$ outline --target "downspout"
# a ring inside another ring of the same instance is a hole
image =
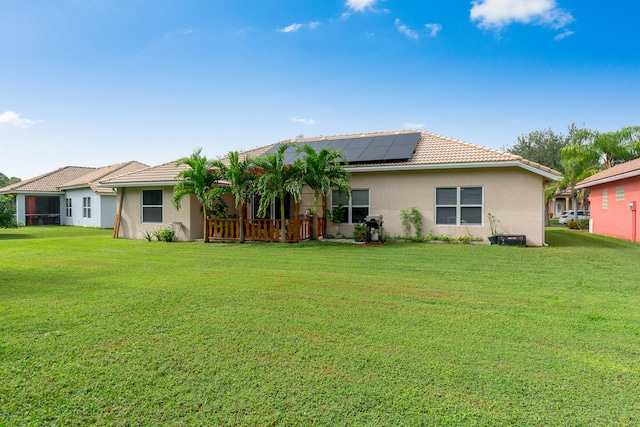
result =
[[[121,215],[124,197],[125,190],[125,186],[120,188],[121,191],[119,195],[118,210],[115,220],[113,233],[112,238],[118,238],[120,224],[121,222]]]

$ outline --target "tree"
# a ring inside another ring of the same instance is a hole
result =
[[[239,210],[239,239],[240,243],[244,243],[245,239],[244,218],[245,209],[254,193],[257,176],[254,172],[254,166],[253,159],[245,156],[243,160],[239,160],[239,155],[237,151],[233,151],[228,154],[229,161],[228,165],[219,160],[213,161],[212,166],[218,169],[219,177],[227,181],[229,185],[219,187],[223,192],[227,192],[233,195],[235,199],[235,205]]]
[[[7,186],[14,183],[21,182],[21,178],[13,177],[9,178],[4,174],[0,172],[0,188]]]
[[[318,212],[319,198],[322,193],[325,197],[334,186],[342,193],[350,194],[351,189],[349,184],[350,174],[339,162],[347,163],[344,153],[330,147],[326,147],[317,152],[313,147],[308,144],[303,144],[297,148],[296,152],[299,154],[303,153],[305,157],[297,159],[296,166],[301,172],[303,182],[309,186],[314,192],[313,219],[312,239],[317,241],[318,235]]]
[[[562,149],[561,154],[561,160],[563,172],[563,177],[556,187],[560,190],[569,189],[573,201],[573,205],[577,207],[577,201],[579,192],[575,187],[577,183],[598,172],[598,157],[595,153],[591,152],[576,153],[572,145]],[[575,208],[575,219],[577,222],[578,216],[578,210]]]
[[[565,147],[573,144],[573,135],[579,131],[573,123],[568,128],[567,136],[561,133],[557,134],[550,129],[542,131],[534,131],[524,136],[524,134],[517,138],[517,143],[512,147],[508,147],[504,150],[512,154],[519,155],[524,158],[551,168],[560,171],[562,170],[561,157],[561,150]]]
[[[173,193],[172,202],[176,209],[180,209],[182,197],[189,195],[194,195],[203,207],[203,230],[204,242],[208,242],[207,221],[207,211],[213,209],[214,204],[221,199],[221,191],[219,187],[214,187],[217,181],[218,175],[212,172],[212,164],[206,157],[201,155],[202,148],[197,148],[191,156],[182,158],[176,162],[176,166],[184,165],[189,166],[177,174],[177,182],[174,187]]]
[[[567,150],[573,155],[587,157],[598,157],[602,169],[606,169],[618,163],[622,163],[640,157],[640,126],[630,126],[617,131],[603,133],[586,129],[576,132],[573,136],[574,145]]]
[[[265,217],[266,209],[270,206],[272,199],[279,199],[279,204],[281,223],[281,229],[280,242],[287,242],[287,233],[285,215],[285,196],[290,193],[296,202],[300,200],[303,183],[300,171],[296,165],[286,164],[284,158],[284,153],[288,148],[293,146],[293,142],[278,144],[276,153],[267,154],[255,160],[255,165],[262,169],[260,177],[258,178],[256,190],[261,196],[258,212],[258,216]]]
[[[0,228],[15,228],[18,226],[16,220],[16,209],[12,201],[12,197],[10,196],[0,195]]]

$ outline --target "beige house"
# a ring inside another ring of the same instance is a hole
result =
[[[385,236],[399,236],[403,234],[400,211],[415,206],[423,215],[423,230],[437,235],[462,236],[467,234],[487,240],[491,233],[488,217],[489,212],[498,219],[498,233],[524,235],[528,246],[544,245],[544,184],[562,179],[559,172],[520,157],[429,133],[416,130],[294,139],[294,143],[309,143],[317,149],[328,146],[344,150],[350,163],[345,167],[351,172],[352,197],[347,199],[336,193],[328,195],[320,212],[322,217],[326,209],[342,204],[346,211],[340,231],[345,236],[353,235],[353,226],[369,215],[383,215]],[[180,239],[202,239],[202,214],[200,205],[192,198],[179,212],[169,203],[178,170],[173,162],[103,181],[101,185],[116,188],[120,195],[121,224],[118,237],[141,238],[143,231],[174,223]],[[287,219],[304,218],[306,210],[312,207],[312,193],[306,190],[299,204],[287,201]],[[276,143],[243,154],[255,157],[274,149]],[[248,207],[247,220],[256,220],[257,200]],[[278,220],[275,209],[266,216]]]

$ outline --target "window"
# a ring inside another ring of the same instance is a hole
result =
[[[369,189],[359,189],[357,190],[352,190],[350,199],[336,191],[332,192],[332,208],[341,205],[346,209],[342,223],[354,223],[363,222],[365,217],[369,215]]]
[[[162,190],[142,190],[142,223],[163,223],[163,197]]]
[[[83,218],[91,218],[91,198],[89,197],[83,197]]]
[[[617,187],[616,190],[616,200],[624,200],[625,198],[625,192],[624,187]]]
[[[449,187],[447,188],[436,188],[436,225],[481,225],[483,216],[483,187]]]
[[[66,201],[66,217],[72,217],[72,200],[71,198],[67,198]]]
[[[608,207],[608,189],[603,189],[602,196],[602,209],[607,209]]]

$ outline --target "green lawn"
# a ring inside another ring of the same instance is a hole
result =
[[[327,425],[439,425],[518,426],[640,425],[640,245],[555,227],[547,230],[549,248],[524,248],[481,245],[397,243],[378,248],[336,243],[310,243],[297,245],[170,243],[110,239],[111,231],[70,227],[36,227],[0,231],[0,425]]]

